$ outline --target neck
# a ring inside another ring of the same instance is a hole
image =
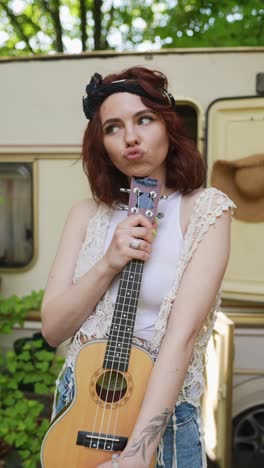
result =
[[[161,195],[163,196],[167,196],[167,197],[176,191],[175,189],[169,188],[168,188],[164,186],[162,192],[161,190]]]

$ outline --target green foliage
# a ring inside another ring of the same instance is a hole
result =
[[[37,291],[39,292],[34,291],[29,295],[20,298],[14,295],[10,297],[6,298],[0,298],[0,333],[7,334],[11,332],[15,324],[22,326],[29,312],[34,311],[40,310],[41,303],[43,298],[43,290]]]
[[[45,344],[43,338],[39,339],[33,339],[26,339],[19,348],[17,353],[12,351],[7,352],[5,359],[5,366],[8,376],[12,378],[12,385],[16,385],[17,388],[27,388],[28,383],[30,388],[35,394],[44,395],[52,395],[54,388],[54,383],[57,375],[62,364],[62,359],[59,357],[55,357],[54,350],[50,349],[50,350],[44,348]]]
[[[43,403],[26,397],[14,384],[11,379],[4,375],[1,375],[0,380],[1,393],[0,416],[1,421],[0,430],[0,438],[4,440],[10,445],[16,448],[23,462],[23,467],[28,467],[33,468],[38,466],[39,462],[39,453],[42,440],[49,426],[49,422],[47,418],[42,418],[41,415],[44,407]],[[8,388],[9,395],[6,393]]]
[[[16,2],[11,2],[7,0],[0,0],[0,32],[6,33],[6,40],[0,43],[0,55],[46,54],[55,51],[60,52],[67,51],[67,44],[74,40],[79,43],[79,51],[93,49],[95,40],[95,27],[100,21],[101,38],[100,43],[102,48],[122,50],[128,49],[132,50],[144,46],[148,49],[166,47],[218,47],[241,46],[264,46],[264,6],[262,0],[226,0],[222,2],[215,0],[144,0],[103,1],[100,15],[97,10],[100,6],[101,1],[89,0],[64,0],[47,2],[42,0],[21,0],[19,11],[15,9]],[[84,26],[86,35],[85,41],[81,33]],[[82,11],[81,4],[85,7]]]
[[[5,354],[0,355],[0,392],[1,396],[0,403],[0,438],[16,449],[23,463],[23,468],[37,468],[39,464],[39,456],[42,440],[48,428],[54,389],[56,377],[63,363],[63,358],[55,355],[55,350],[48,345],[38,332],[31,338],[21,338],[14,343],[14,351],[9,351]],[[40,308],[43,295],[43,290],[22,298],[13,297],[8,299],[0,299],[1,333],[11,333],[14,324],[19,322],[21,326],[29,310]]]

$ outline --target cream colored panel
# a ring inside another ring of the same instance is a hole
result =
[[[264,153],[264,98],[254,98],[244,99],[237,99],[221,100],[213,104],[209,111],[208,130],[208,178],[207,183],[209,187],[213,162],[219,159],[233,160],[259,153]],[[233,219],[232,224],[232,240],[230,260],[223,284],[224,297],[244,300],[264,301],[264,251],[263,247],[264,231],[264,223],[251,223]]]
[[[224,153],[228,155],[228,159],[237,159],[241,157],[241,135],[244,144],[242,150],[244,154],[255,154],[260,151],[261,137],[264,138],[263,131],[264,129],[263,124],[263,109],[260,114],[262,119],[262,120],[252,119],[249,120],[249,115],[246,120],[236,120],[226,123],[226,127],[225,130],[227,138]],[[246,138],[242,136],[246,136]]]
[[[79,146],[87,122],[82,111],[82,97],[92,74],[97,71],[103,75],[138,65],[160,70],[167,74],[169,81],[169,89],[178,100],[188,97],[195,99],[204,109],[215,99],[222,96],[249,95],[255,93],[255,74],[263,69],[264,55],[263,47],[259,50],[249,49],[243,52],[237,49],[222,50],[218,49],[212,50],[184,49],[162,51],[150,53],[122,54],[114,52],[83,54],[68,58],[66,54],[58,60],[46,56],[46,60],[20,61],[1,64],[1,81],[0,94],[1,110],[0,119],[1,123],[0,146],[5,147],[5,152],[14,145],[20,152],[25,147],[31,145],[37,147],[64,147],[67,152]]]
[[[88,196],[89,192],[88,183],[86,178],[83,172],[81,162],[68,159],[53,159],[41,160],[38,161],[38,205],[37,209],[39,242],[39,252],[35,263],[32,268],[25,272],[8,274],[2,274],[2,293],[5,297],[14,293],[18,295],[26,294],[34,290],[38,290],[45,287],[49,269],[56,252],[59,240],[67,215],[71,206],[79,200]]]
[[[231,440],[231,419],[232,397],[232,379],[233,357],[233,322],[229,319],[221,311],[218,316],[214,329],[213,334],[208,344],[206,356],[206,370],[205,374],[206,380],[206,389],[203,399],[203,414],[205,433],[206,450],[211,460],[216,460],[221,468],[231,468],[231,450],[230,446]]]
[[[85,177],[82,173],[81,162],[76,163],[72,160],[54,161],[40,161],[39,178],[39,233],[40,259],[42,268],[46,273],[50,266],[50,260],[54,257],[59,240],[60,235],[69,210],[72,205],[79,200],[88,196],[88,184]]]

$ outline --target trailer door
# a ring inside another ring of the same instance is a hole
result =
[[[232,161],[253,155],[259,154],[264,155],[264,97],[255,96],[240,98],[226,98],[215,101],[211,104],[207,112],[207,157],[208,167],[207,186],[211,186],[211,178],[214,162],[219,159],[228,161]],[[232,223],[232,238],[231,253],[228,266],[223,285],[223,297],[235,300],[264,302],[264,277],[263,273],[264,255],[263,243],[264,227],[264,222],[248,222],[236,219],[235,213]]]
[[[253,96],[249,97],[225,98],[214,101],[208,109],[206,119],[206,153],[208,169],[207,178],[207,186],[211,186],[211,180],[214,164],[217,160],[233,161],[257,154],[264,155],[264,97]],[[229,320],[222,317],[221,321],[217,321],[214,334],[208,346],[206,370],[207,380],[207,389],[204,401],[204,410],[207,452],[211,459],[219,463],[221,468],[231,467],[231,453],[232,387],[233,347],[233,327]],[[224,303],[234,304],[238,305],[246,301],[251,304],[264,302],[264,277],[263,273],[264,255],[263,243],[264,227],[264,222],[253,223],[237,219],[234,213],[231,227],[232,231],[231,252],[228,266],[222,286]]]

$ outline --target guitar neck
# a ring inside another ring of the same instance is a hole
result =
[[[136,314],[144,263],[143,260],[133,259],[126,265],[122,271],[114,312],[107,345],[103,367],[106,369],[113,369],[122,371],[126,371],[128,367],[136,316]]]

